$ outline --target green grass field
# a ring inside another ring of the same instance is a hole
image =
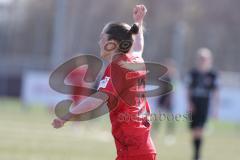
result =
[[[58,130],[51,128],[51,122],[53,115],[49,114],[46,110],[38,107],[26,109],[23,109],[18,100],[0,99],[0,160],[113,160],[115,157],[115,149],[110,130],[110,124],[108,118],[108,114],[102,117],[91,121],[72,124],[72,123],[67,124],[64,128]],[[211,125],[213,129],[207,131],[203,152],[203,160],[228,160],[226,159],[236,160],[240,160],[240,129],[239,125],[216,122]],[[182,123],[177,123],[177,129],[176,136],[177,140],[175,144],[171,146],[167,146],[163,143],[164,139],[164,126],[160,127],[158,139],[155,142],[158,152],[158,160],[190,160],[191,156],[191,148],[190,137],[186,125]]]

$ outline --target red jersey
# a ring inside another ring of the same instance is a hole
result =
[[[108,66],[102,79],[99,85],[99,91],[106,93],[109,97],[108,102],[108,106],[110,109],[110,118],[112,126],[112,134],[114,138],[117,150],[117,154],[120,156],[126,156],[149,154],[156,153],[156,151],[150,136],[150,131],[151,125],[147,118],[150,113],[150,109],[144,92],[145,88],[146,74],[146,70],[135,70],[133,66],[127,67],[127,64],[141,64],[145,67],[143,59],[137,56],[121,54],[116,57]]]

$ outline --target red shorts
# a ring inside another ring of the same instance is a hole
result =
[[[156,154],[147,154],[145,155],[130,156],[117,156],[116,160],[157,160],[157,158]]]

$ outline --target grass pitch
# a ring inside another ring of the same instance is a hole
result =
[[[50,114],[46,109],[38,107],[30,108],[23,108],[18,100],[8,99],[0,99],[0,160],[114,160],[116,153],[114,143],[111,134],[111,126],[107,115],[101,117],[97,119],[86,122],[72,123],[68,123],[63,129],[55,129],[51,127],[51,122],[54,115]],[[212,122],[206,133],[203,151],[203,160],[224,160],[228,159],[235,160],[240,160],[240,129],[239,125],[219,122]],[[154,140],[158,153],[158,160],[191,160],[191,142],[190,135],[185,123],[176,123],[176,143],[170,146],[165,145],[164,142],[165,132],[164,125],[161,126],[158,132],[158,137]]]

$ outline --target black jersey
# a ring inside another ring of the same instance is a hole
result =
[[[190,71],[188,78],[188,86],[190,93],[190,97],[193,98],[205,98],[209,99],[211,95],[212,91],[213,91],[218,88],[217,78],[217,74],[215,71],[211,70],[207,72],[201,72],[196,69],[194,69]]]
[[[192,102],[194,106],[194,110],[195,110],[192,115],[192,120],[190,123],[190,128],[203,127],[204,127],[205,124],[207,120],[209,108],[209,102],[212,91],[213,91],[218,88],[217,77],[217,75],[215,71],[209,71],[204,73],[199,71],[195,69],[194,69],[190,71],[188,78],[189,82],[188,86],[190,93],[190,99]]]

